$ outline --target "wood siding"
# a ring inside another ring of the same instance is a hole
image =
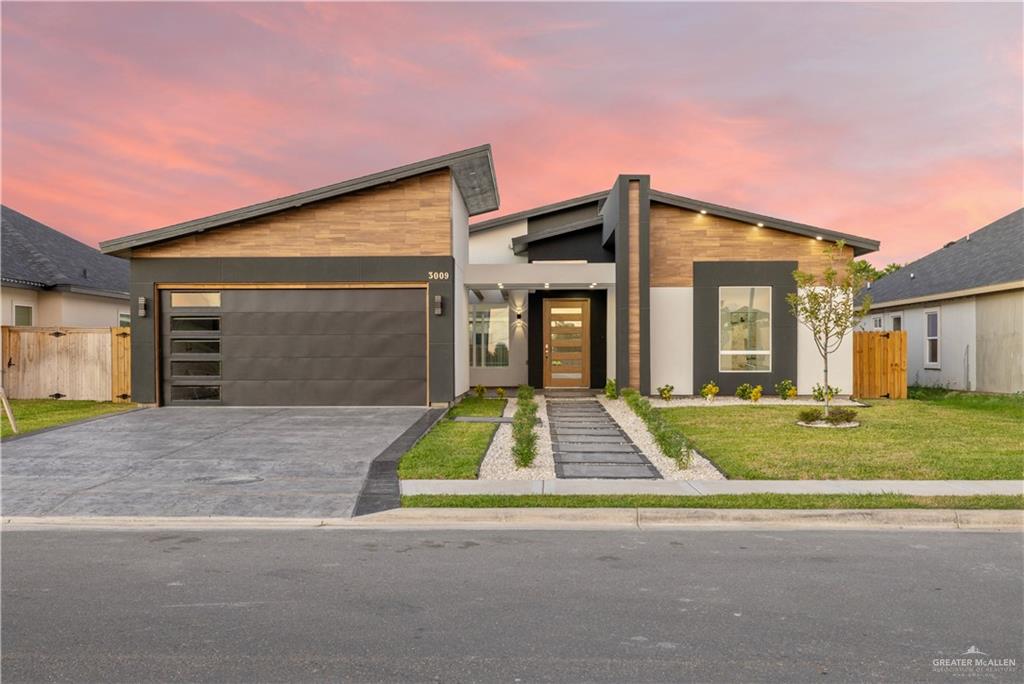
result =
[[[821,275],[828,263],[824,250],[827,242],[768,228],[760,228],[744,223],[652,202],[650,213],[650,287],[693,287],[693,261],[798,261],[801,270]],[[848,257],[853,255],[852,248],[846,247]]]
[[[449,170],[442,170],[294,209],[133,250],[132,257],[243,257],[446,256],[452,254],[451,215],[451,181]]]
[[[629,386],[639,389],[640,385],[641,367],[640,281],[640,181],[630,181],[628,185],[628,244],[629,248],[628,261],[628,298],[629,314],[628,318]]]

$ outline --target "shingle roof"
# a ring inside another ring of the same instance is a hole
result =
[[[875,307],[889,302],[957,292],[977,288],[1024,280],[1024,209],[1020,209],[940,249],[935,251],[872,283],[869,293]]]
[[[451,173],[463,196],[470,216],[496,210],[500,202],[494,171],[490,144],[479,146],[310,190],[225,212],[161,228],[104,241],[99,246],[104,253],[123,253],[133,248],[183,236],[333,198],[354,192],[446,168],[451,169]]]
[[[104,255],[95,249],[6,206],[2,206],[2,224],[0,232],[0,277],[5,282],[39,288],[58,288],[127,298],[129,289],[129,264],[126,260]]]

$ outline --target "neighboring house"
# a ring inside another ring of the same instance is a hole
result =
[[[790,315],[784,296],[794,290],[793,269],[823,270],[825,241],[845,240],[849,256],[876,251],[878,242],[650,190],[648,176],[620,175],[608,190],[469,226],[469,218],[499,207],[490,146],[482,146],[256,205],[102,243],[102,251],[131,260],[132,301],[145,300],[144,316],[133,306],[133,399],[143,402],[244,405],[354,405],[448,403],[476,384],[557,387],[602,387],[609,376],[646,393],[667,382],[686,395],[713,378],[727,393],[743,382],[762,384],[771,393],[774,382],[789,377],[806,393],[821,378],[821,364],[810,338]],[[833,362],[840,385],[850,388],[852,353],[848,344]]]
[[[2,283],[2,324],[24,326],[108,327],[128,325],[130,308],[128,299],[129,267],[123,260],[107,255],[4,205],[2,209],[0,279]]]
[[[906,330],[908,339],[907,374],[909,384],[989,392],[1018,392],[1024,390],[1024,209],[1020,209],[880,279],[870,286],[871,312],[860,324],[863,330]]]

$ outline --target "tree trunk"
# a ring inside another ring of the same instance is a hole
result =
[[[824,383],[825,387],[824,391],[825,405],[824,413],[825,417],[828,417],[830,408],[831,398],[831,393],[829,384],[828,365],[828,355],[827,353],[823,356],[824,362]]]

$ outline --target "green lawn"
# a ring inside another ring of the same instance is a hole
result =
[[[694,446],[731,479],[1024,479],[1024,397],[925,391],[912,394],[920,399],[871,401],[870,408],[858,409],[861,427],[847,430],[809,429],[795,425],[798,407],[766,406],[685,407],[661,409],[665,418],[679,426]]]
[[[450,419],[457,416],[501,416],[506,403],[505,399],[468,397],[449,410],[447,417],[438,423],[402,457],[398,467],[398,474],[400,479],[477,479],[479,466],[499,425],[492,423],[462,423]]]
[[[19,435],[38,430],[84,419],[134,408],[135,404],[104,402],[44,399],[22,400],[9,400],[19,429]],[[4,414],[0,420],[0,435],[5,438],[14,434]]]
[[[1024,509],[1024,496],[940,496],[926,497],[890,494],[872,495],[817,495],[750,494],[744,495],[677,496],[669,495],[415,495],[402,497],[402,507],[439,508],[522,508],[545,507],[578,508],[631,508],[642,507],[665,508],[796,509],[873,509],[896,508],[963,509]]]

